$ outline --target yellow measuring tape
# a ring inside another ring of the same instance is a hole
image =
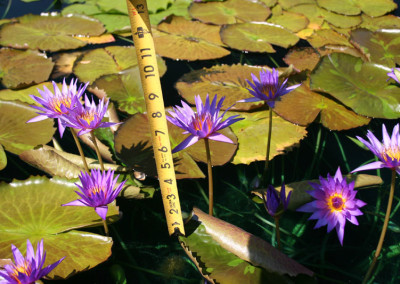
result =
[[[151,132],[153,149],[156,162],[157,170],[168,228],[169,234],[178,234],[185,235],[178,192],[177,187],[169,137],[160,80],[153,40],[151,32],[151,27],[148,15],[146,0],[127,0],[128,11],[131,24],[132,35],[135,47],[139,65],[142,85],[143,87],[147,112]]]

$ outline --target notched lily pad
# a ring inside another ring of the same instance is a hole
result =
[[[45,16],[27,15],[18,19],[20,22],[3,25],[0,31],[0,45],[23,49],[37,49],[49,51],[55,51],[80,48],[86,45],[87,43],[74,38],[73,36],[100,36],[105,30],[102,24],[96,20],[86,17],[80,16],[63,17],[58,15],[54,16],[49,15]]]
[[[248,0],[228,0],[223,2],[216,2],[198,3],[194,2],[190,5],[189,10],[190,15],[194,18],[206,23],[210,23],[218,25],[240,23],[240,22],[263,21],[269,17],[271,13],[270,9],[262,3]]]
[[[35,244],[42,239],[44,240],[44,247],[47,252],[46,262],[50,263],[54,262],[62,257],[66,256],[63,262],[49,274],[49,278],[67,278],[77,273],[91,268],[106,260],[111,254],[112,239],[83,231],[73,231],[74,228],[101,226],[103,221],[95,212],[93,208],[72,206],[62,207],[61,205],[79,198],[74,191],[78,188],[71,182],[56,178],[50,180],[44,177],[33,177],[24,181],[14,181],[10,184],[0,183],[1,204],[0,221],[0,258],[12,258],[11,244],[24,248],[28,239]],[[118,209],[114,204],[109,205],[107,222],[118,220]]]
[[[157,54],[169,58],[183,60],[205,60],[223,57],[231,53],[220,45],[224,45],[221,41],[219,33],[220,27],[187,20],[182,17],[173,16],[168,18],[157,26],[158,31],[153,31],[154,41]]]
[[[38,96],[39,95],[38,90],[39,89],[43,90],[46,86],[49,90],[53,90],[53,84],[50,82],[47,82],[29,87],[25,89],[16,90],[6,89],[0,90],[0,100],[9,101],[17,101],[15,100],[32,105],[40,105],[30,97],[30,95],[34,95]],[[60,89],[61,89],[62,85],[63,84],[57,84]]]
[[[322,58],[319,65],[315,68],[311,75],[311,81],[310,85],[312,90],[318,90],[328,93],[359,114],[370,117],[387,118],[392,119],[400,117],[400,88],[389,84],[387,74],[391,69],[371,62],[364,63],[362,59],[345,54],[338,53],[334,53]]]
[[[349,0],[337,1],[321,0],[317,0],[318,5],[330,11],[341,14],[348,15],[358,15],[362,12],[372,17],[376,17],[381,16],[397,8],[397,6],[394,1],[388,0],[381,0],[377,1],[373,0]]]
[[[304,15],[296,13],[283,11],[282,14],[270,17],[267,22],[279,25],[293,32],[297,32],[305,28],[306,28],[309,23],[309,20]]]
[[[294,45],[299,41],[299,37],[284,28],[280,26],[264,22],[254,22],[250,23],[245,23],[226,25],[221,28],[221,38],[223,42],[232,48],[240,50],[255,52],[264,52],[271,53],[275,52],[271,44],[287,48]]]
[[[0,78],[2,83],[6,88],[13,89],[23,88],[46,81],[49,77],[54,65],[51,59],[46,57],[46,55],[35,51],[29,51],[31,50],[23,51],[4,48],[0,50]]]

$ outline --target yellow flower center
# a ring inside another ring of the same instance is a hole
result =
[[[262,90],[263,94],[264,94],[269,97],[271,93],[272,98],[273,98],[277,90],[276,86],[272,84],[267,84],[262,86]]]
[[[98,194],[103,193],[106,198],[107,194],[107,190],[106,192],[105,188],[98,186],[100,185],[95,185],[94,187],[90,188],[89,192],[88,190],[89,197],[93,197],[91,196],[94,195]]]
[[[385,148],[381,154],[385,162],[397,161],[398,163],[400,160],[400,150],[398,146],[394,148],[391,147]]]
[[[347,199],[343,198],[342,194],[338,193],[335,193],[335,194],[329,197],[327,201],[327,204],[331,211],[332,212],[345,210],[345,204],[346,200]]]
[[[95,113],[93,112],[86,112],[86,111],[82,113],[79,117],[81,119],[85,121],[90,125],[91,122],[94,121]]]
[[[60,114],[66,114],[61,109],[61,105],[63,105],[68,108],[71,107],[71,99],[68,97],[54,97],[52,101],[51,102],[51,106],[54,111]]]
[[[20,284],[21,283],[19,279],[18,278],[18,274],[21,273],[22,273],[29,276],[32,272],[31,262],[30,264],[28,261],[24,260],[24,261],[23,265],[18,266],[14,265],[13,269],[14,269],[13,273],[10,275],[16,282]]]
[[[199,116],[196,112],[194,120],[192,122],[192,127],[196,130],[203,130],[203,125],[205,120],[207,125],[208,126],[208,130],[211,129],[211,128],[213,124],[210,115],[207,113],[201,116]]]

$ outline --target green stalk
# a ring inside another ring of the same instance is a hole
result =
[[[281,244],[280,235],[280,231],[279,222],[280,216],[276,216],[275,218],[274,216],[275,223],[276,237],[278,249],[281,250]]]
[[[380,237],[374,256],[373,260],[371,263],[362,283],[364,284],[367,283],[367,282],[370,277],[372,273],[378,258],[382,249],[383,244],[385,236],[388,226],[392,205],[394,194],[395,185],[396,171],[395,169],[392,169],[392,173],[391,184],[388,203],[385,217],[383,226]]]
[[[205,143],[206,153],[207,157],[208,173],[209,194],[209,215],[213,216],[213,205],[214,201],[213,192],[213,184],[212,167],[210,150],[208,138],[206,138],[204,139]]]
[[[269,111],[269,118],[268,137],[267,144],[266,159],[263,173],[261,181],[261,185],[267,186],[267,175],[269,167],[269,161],[270,149],[272,133],[272,109],[270,106]]]
[[[104,231],[105,229],[105,234],[108,238],[109,235],[109,233],[108,226],[106,220],[102,220],[103,221]]]
[[[101,154],[98,147],[95,135],[94,136],[94,132],[93,129],[90,133],[91,137],[91,139],[95,147],[95,149],[99,162],[100,166],[102,171],[104,171],[104,165],[102,159]]]
[[[71,129],[71,132],[75,141],[76,144],[81,157],[83,162],[84,167],[86,171],[86,172],[90,174],[90,171],[87,164],[84,153],[83,152],[81,145],[77,136],[77,135],[73,129]]]

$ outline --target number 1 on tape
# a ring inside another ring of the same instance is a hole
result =
[[[157,167],[157,170],[168,228],[169,234],[185,234],[183,224],[173,162],[165,113],[164,104],[155,52],[147,10],[147,4],[145,0],[127,0],[128,11],[131,23],[132,35],[134,42],[140,70],[141,80],[144,92],[147,112],[151,132],[153,149]]]

